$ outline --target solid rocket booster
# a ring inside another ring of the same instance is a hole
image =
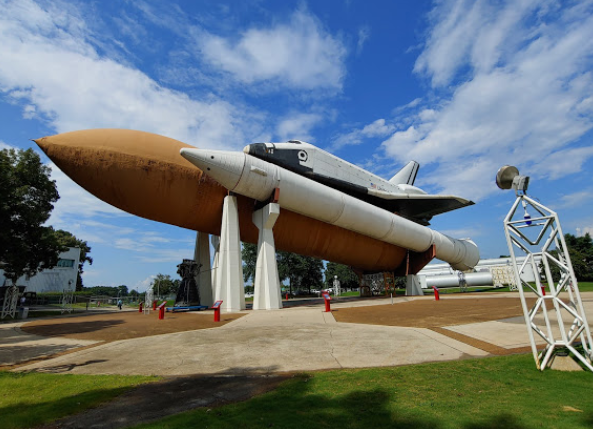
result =
[[[466,270],[474,267],[479,260],[479,250],[472,240],[460,240],[452,238],[360,200],[282,168],[241,152],[237,152],[181,148],[181,155],[223,186],[231,191],[241,195],[261,201],[267,201],[276,187],[280,189],[278,203],[283,208],[314,219],[374,238],[381,241],[418,252],[425,251],[435,244],[437,258],[447,262],[455,269]]]

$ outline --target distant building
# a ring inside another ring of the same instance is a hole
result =
[[[46,269],[29,278],[25,276],[20,277],[16,282],[17,286],[25,286],[27,292],[35,292],[39,293],[46,292],[62,292],[64,289],[69,290],[75,290],[77,279],[80,254],[80,248],[75,247],[71,247],[65,252],[60,253],[57,265],[51,269]],[[10,280],[5,277],[4,271],[0,269],[0,286],[10,286]]]

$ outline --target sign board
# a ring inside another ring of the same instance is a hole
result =
[[[215,309],[221,308],[220,307],[223,302],[222,300],[218,300],[220,301],[216,301],[213,305],[212,308]]]
[[[330,301],[331,299],[330,295],[326,293],[324,293],[323,296],[324,299]]]

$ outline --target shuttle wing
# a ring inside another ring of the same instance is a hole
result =
[[[314,180],[374,205],[398,214],[422,225],[428,225],[431,218],[436,215],[454,210],[475,204],[474,202],[460,197],[448,195],[433,195],[422,193],[413,193],[414,191],[398,193],[393,193],[371,188],[367,188],[326,176],[316,175]],[[416,192],[420,191],[416,187]]]
[[[394,196],[395,198],[390,199],[390,209],[405,217],[416,221],[421,224],[428,225],[430,220],[433,216],[464,207],[469,206],[474,204],[474,202],[455,196],[427,195],[420,195],[411,194],[400,196]]]

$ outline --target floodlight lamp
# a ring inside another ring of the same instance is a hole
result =
[[[529,177],[519,175],[519,171],[515,166],[505,165],[499,169],[496,176],[496,180],[497,186],[501,189],[509,189],[513,188],[517,193],[525,193],[528,187],[529,183]]]

